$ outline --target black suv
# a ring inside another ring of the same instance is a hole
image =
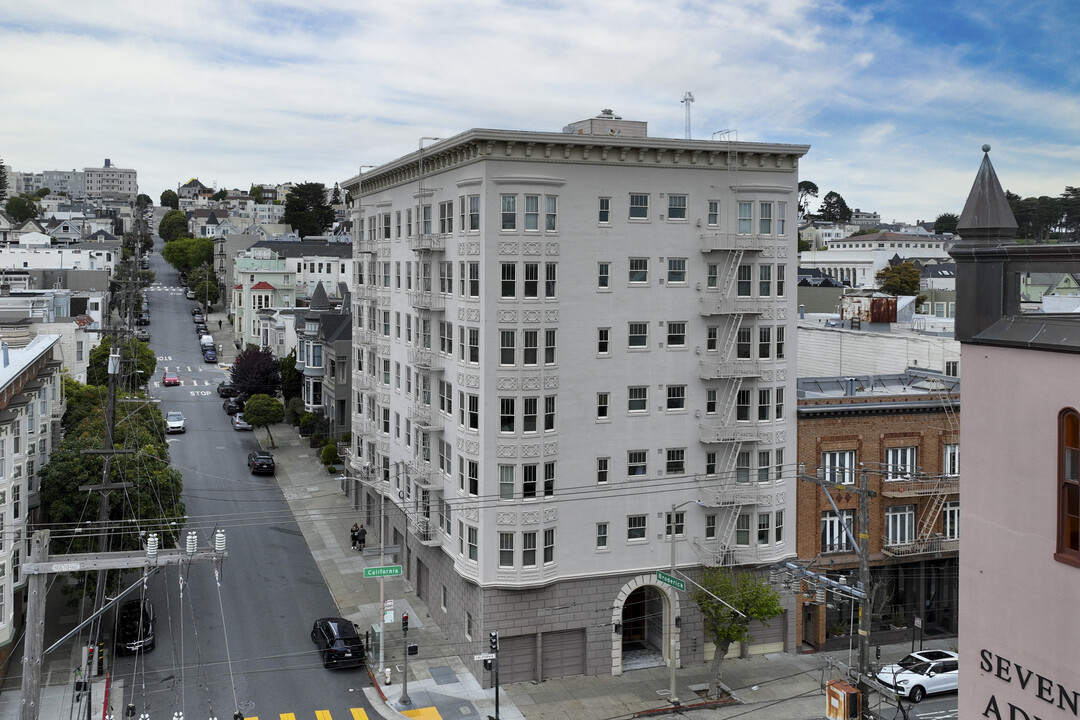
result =
[[[275,474],[275,463],[272,454],[266,451],[257,451],[249,454],[247,460],[248,466],[252,474],[262,473]]]
[[[230,396],[225,398],[222,406],[228,416],[234,415],[239,412],[242,412],[244,404],[240,399],[234,396]]]
[[[239,393],[238,389],[230,382],[222,380],[217,386],[217,393],[220,397],[225,398],[236,397]]]
[[[322,657],[324,667],[348,667],[363,666],[365,662],[364,646],[356,625],[345,618],[326,617],[316,620],[311,631],[311,637]]]
[[[155,646],[154,624],[155,618],[152,604],[148,599],[127,601],[120,608],[117,624],[116,654],[126,654],[153,650]]]

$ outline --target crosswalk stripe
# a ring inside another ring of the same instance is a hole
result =
[[[316,720],[332,720],[331,712],[327,710],[316,710]]]
[[[411,710],[402,711],[402,714],[415,720],[442,720],[442,717],[435,707],[418,708]]]
[[[280,720],[296,720],[294,713],[280,713]]]
[[[353,720],[369,720],[369,717],[365,710],[361,708],[352,708],[351,711]]]

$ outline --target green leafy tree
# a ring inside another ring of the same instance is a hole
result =
[[[955,213],[941,213],[935,220],[933,230],[935,234],[956,233],[957,225],[959,218]]]
[[[165,244],[161,252],[163,259],[179,271],[187,272],[199,267],[208,266],[213,262],[214,242],[212,238],[202,238],[184,237]]]
[[[296,369],[296,351],[294,348],[289,354],[279,360],[282,394],[287,402],[300,397],[302,390],[302,384],[303,380],[301,375]]]
[[[144,209],[152,205],[152,200],[149,196],[144,193],[138,193],[136,200],[136,204],[140,209]]]
[[[880,231],[876,228],[863,228],[853,233],[848,237],[855,237],[868,235],[877,233]]]
[[[173,209],[179,209],[179,198],[176,192],[170,189],[167,189],[160,194],[160,205],[163,207],[169,207]]]
[[[1080,241],[1080,188],[1067,186],[1058,203],[1058,207],[1061,218],[1060,224],[1064,229],[1068,240],[1072,242]]]
[[[163,217],[159,224],[158,233],[161,238],[167,243],[184,236],[189,236],[188,221],[185,213],[179,210],[170,210]]]
[[[745,642],[751,640],[749,625],[753,620],[768,626],[768,621],[782,614],[784,610],[778,593],[759,577],[747,572],[736,573],[726,568],[710,567],[705,568],[700,583],[703,589],[696,589],[690,593],[691,600],[699,607],[703,616],[705,637],[715,645],[708,696],[717,697],[722,678],[723,662],[732,642]],[[732,608],[737,609],[742,615],[735,612]]]
[[[213,194],[210,198],[214,201],[219,201],[224,200],[227,196],[229,192],[225,189],[221,189]]]
[[[327,202],[325,185],[321,183],[302,183],[293,187],[286,200],[285,207],[281,222],[292,226],[302,238],[312,235],[321,235],[332,226],[335,216],[334,211]]]
[[[121,365],[118,379],[120,386],[132,390],[149,381],[155,373],[157,360],[155,354],[146,343],[132,338],[121,343]],[[106,338],[90,352],[88,359],[87,380],[89,385],[108,385],[108,360],[112,346]]]
[[[922,304],[925,300],[925,296],[920,294],[921,276],[919,269],[910,261],[883,268],[875,276],[880,290],[886,293],[899,296],[917,296],[916,304]]]
[[[340,205],[342,201],[341,192],[338,183],[335,183],[334,188],[332,192],[331,199],[331,205]]]
[[[217,274],[212,268],[205,266],[191,272],[188,277],[188,286],[194,293],[197,302],[208,309],[218,302],[220,293]]]
[[[23,196],[15,196],[8,199],[5,204],[5,211],[12,220],[18,224],[37,217],[39,213],[37,206],[31,199]]]
[[[285,417],[285,408],[281,401],[266,394],[259,393],[251,396],[245,403],[243,413],[245,420],[255,428],[266,427],[270,448],[276,448],[270,430],[270,425],[282,422]]]
[[[0,158],[0,201],[4,201],[7,197],[9,191],[7,173],[7,168],[2,158]]]
[[[798,182],[798,209],[800,213],[807,214],[809,211],[808,205],[811,198],[817,199],[819,192],[819,188],[817,184],[812,181],[806,180]]]
[[[237,388],[241,396],[247,398],[257,394],[266,394],[272,396],[276,396],[280,390],[281,382],[280,370],[277,359],[269,349],[263,349],[249,344],[245,349],[238,354],[231,369],[231,378],[233,383]]]
[[[249,195],[254,199],[256,203],[263,203],[264,199],[264,193],[262,185],[252,185],[249,191]]]
[[[831,191],[824,196],[818,212],[818,217],[823,220],[833,222],[845,223],[851,220],[852,212],[843,197],[834,191]]]
[[[51,192],[50,188],[45,187],[38,189],[35,193],[31,196],[39,200],[48,196]]]

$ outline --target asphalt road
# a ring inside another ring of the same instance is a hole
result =
[[[150,261],[158,281],[147,292],[151,314],[151,345],[158,357],[158,368],[148,390],[160,401],[161,411],[180,410],[187,420],[187,433],[169,436],[172,464],[184,474],[184,499],[189,520],[183,532],[194,530],[204,546],[218,527],[226,531],[228,556],[217,578],[213,564],[197,564],[160,572],[147,583],[146,595],[155,606],[157,645],[152,652],[115,659],[115,676],[124,680],[125,698],[114,709],[133,701],[139,713],[148,712],[151,717],[170,717],[181,709],[186,717],[230,717],[237,708],[246,716],[275,717],[282,713],[295,713],[297,718],[315,718],[317,710],[328,710],[333,718],[351,718],[351,708],[364,708],[374,716],[361,690],[369,684],[367,674],[361,669],[324,670],[309,635],[316,618],[339,613],[274,477],[250,475],[245,461],[248,453],[259,448],[252,431],[234,431],[216,393],[216,384],[227,376],[224,370],[203,362],[189,312],[195,303],[185,299],[174,272],[156,253]],[[180,373],[180,387],[161,387],[161,375],[166,369]]]

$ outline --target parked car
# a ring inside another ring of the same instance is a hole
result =
[[[186,299],[190,299],[191,300],[195,299],[195,294],[193,290],[189,288],[188,287],[185,291],[185,295]]]
[[[205,324],[205,316],[201,313],[193,314],[192,318],[194,323],[199,324]]]
[[[205,348],[203,351],[204,362],[211,363],[216,363],[218,358],[216,351],[212,348]]]
[[[239,393],[238,389],[230,382],[223,380],[217,386],[217,394],[223,398],[229,398],[236,397]]]
[[[153,650],[156,643],[154,632],[155,614],[151,603],[148,599],[127,601],[120,608],[117,623],[116,654],[126,654]]]
[[[203,312],[202,307],[199,305],[195,305],[191,310],[191,315],[194,316],[197,314],[202,314]]]
[[[181,382],[177,372],[165,371],[163,375],[162,386],[179,386]]]
[[[150,263],[149,258],[144,257],[140,262],[141,269],[149,269],[150,267]]]
[[[365,662],[364,646],[356,625],[345,618],[327,617],[316,620],[311,631],[311,637],[321,655],[324,667],[354,667],[363,666]]]
[[[237,412],[232,417],[232,425],[235,430],[253,430],[253,426],[244,420],[242,412]]]
[[[942,650],[922,650],[906,656],[897,663],[882,667],[877,674],[878,681],[894,690],[899,696],[906,697],[913,703],[919,703],[926,695],[958,690],[958,655],[954,652]]]
[[[225,399],[222,406],[227,415],[231,416],[242,411],[244,404],[240,399],[234,396],[232,396]]]
[[[272,454],[266,451],[257,451],[248,454],[247,463],[252,474],[262,473],[275,474],[275,463]]]
[[[137,328],[134,333],[134,337],[138,340],[145,342],[149,342],[151,339],[151,334],[146,330],[142,328]]]
[[[175,432],[180,433],[186,432],[186,420],[180,411],[169,411],[166,415],[166,432],[171,433]]]
[[[137,317],[135,321],[137,326],[145,326],[150,324],[150,318],[149,314],[144,312]]]
[[[199,323],[195,325],[196,334],[201,338],[201,337],[210,333],[205,323]]]

